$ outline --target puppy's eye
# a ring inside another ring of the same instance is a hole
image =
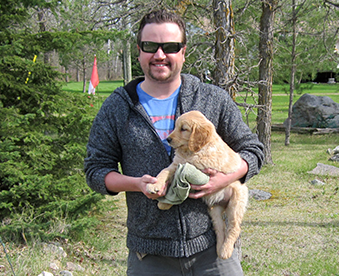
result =
[[[184,132],[184,131],[188,131],[188,129],[184,127],[181,127],[181,131]]]

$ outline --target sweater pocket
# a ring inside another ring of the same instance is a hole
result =
[[[158,201],[149,199],[141,193],[128,193],[127,196],[128,213],[127,226],[130,234],[146,239],[180,239],[181,226],[178,217],[178,212],[175,206],[168,210],[160,210],[157,206]]]
[[[149,199],[141,193],[127,193],[128,217],[127,224],[129,233],[140,238],[149,239],[163,239],[181,241],[193,239],[209,231],[212,227],[211,221],[207,210],[207,206],[200,200],[187,199],[180,205],[173,206],[168,210],[160,210],[157,206],[158,201]]]

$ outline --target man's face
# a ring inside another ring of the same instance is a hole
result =
[[[161,47],[154,53],[147,53],[142,51],[138,45],[139,53],[139,61],[142,69],[145,75],[145,81],[169,82],[180,79],[180,74],[185,58],[185,54],[186,46],[177,53],[165,53]],[[163,23],[159,24],[153,23],[145,26],[142,32],[141,41],[148,41],[160,43],[173,42],[182,42],[182,34],[177,24],[173,23]]]

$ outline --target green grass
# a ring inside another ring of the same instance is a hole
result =
[[[274,131],[271,136],[273,165],[264,167],[259,175],[250,180],[247,186],[251,189],[259,189],[269,192],[273,195],[271,199],[263,201],[250,200],[242,228],[242,250],[243,258],[242,265],[246,276],[264,276],[285,275],[302,276],[306,275],[323,276],[339,276],[339,208],[339,186],[337,177],[317,176],[306,173],[316,167],[317,163],[322,163],[339,167],[338,163],[328,161],[327,149],[339,146],[339,135],[303,135],[292,133],[290,139],[291,143],[289,147],[284,146],[284,133]],[[81,241],[69,240],[62,240],[58,241],[67,253],[67,257],[61,257],[56,255],[46,254],[42,251],[43,245],[38,241],[29,243],[29,245],[19,245],[15,243],[6,243],[6,248],[15,271],[17,275],[37,275],[44,271],[52,272],[56,275],[67,268],[67,262],[72,262],[83,267],[84,271],[73,271],[73,276],[96,275],[104,276],[121,275],[126,275],[126,261],[127,257],[126,238],[126,210],[124,194],[120,193],[117,197],[107,197],[105,204],[108,210],[99,217],[101,224],[94,228],[88,228]],[[274,88],[272,122],[277,123],[281,122],[287,117],[287,109],[288,97],[281,95],[280,89]],[[11,275],[11,270],[1,246],[0,248],[0,268],[0,276]],[[325,186],[315,186],[309,183],[316,178],[324,182]],[[50,267],[51,262],[59,263],[59,270],[53,271]],[[315,90],[312,87],[312,94],[316,91],[323,91],[324,89]],[[328,95],[332,98],[338,95]]]
[[[322,94],[337,93],[339,96],[339,84],[327,84],[321,83],[317,84],[307,83],[303,83],[300,85],[300,89],[295,91],[295,95],[302,91],[302,93],[318,94]],[[273,85],[272,93],[275,94],[285,93],[289,93],[289,87],[288,83],[283,85]]]
[[[286,85],[273,85],[272,92],[272,124],[282,124],[286,119],[288,115],[289,101],[289,95],[284,91],[288,91],[289,87]],[[296,90],[293,99],[294,104],[302,95],[306,93],[319,96],[327,96],[331,98],[335,102],[339,103],[339,84],[332,85],[326,84],[304,84],[303,94],[299,94]],[[256,108],[254,111],[249,113],[249,121],[252,122],[251,127],[253,127],[257,113]],[[256,98],[248,97],[246,101],[249,104],[257,104],[257,96],[254,97]],[[236,99],[240,103],[244,102],[245,95],[244,93],[240,93]],[[245,108],[240,108],[243,112],[245,114]],[[254,90],[256,92],[258,91]]]
[[[339,101],[339,84],[330,85],[328,84],[302,84],[303,89],[302,92],[307,93],[318,95],[322,95],[331,94],[331,98],[333,95]],[[96,89],[96,93],[107,95],[111,94],[116,88],[123,85],[123,80],[118,80],[116,81],[100,81],[100,82]],[[83,82],[69,82],[62,85],[62,90],[70,92],[77,92],[82,93],[83,87]],[[283,96],[287,95],[286,91],[289,92],[289,88],[288,85],[274,85],[272,90],[273,96],[278,95],[283,95]],[[298,96],[298,91],[295,92],[295,97],[298,98],[300,97],[300,93]],[[88,90],[89,81],[86,84],[86,93]],[[253,91],[257,92],[257,88]]]
[[[261,189],[272,193],[273,197],[269,200],[263,201],[251,200],[244,220],[242,238],[245,275],[338,275],[339,267],[338,259],[339,243],[339,219],[338,206],[339,202],[338,185],[337,177],[317,176],[306,173],[316,167],[318,162],[339,167],[338,164],[328,161],[327,149],[339,145],[339,135],[316,136],[292,134],[290,147],[284,146],[284,133],[272,133],[272,154],[275,165],[264,167],[259,175],[253,178],[248,184],[250,189]],[[316,178],[326,183],[324,186],[314,186],[309,183]]]
[[[96,88],[96,95],[99,95],[107,97],[108,96],[118,87],[123,86],[123,81],[121,80],[117,80],[119,81],[100,81],[100,82]],[[70,82],[62,84],[62,88],[63,90],[69,92],[83,93],[83,82]],[[86,86],[86,92],[87,94],[89,83],[87,81]]]
[[[288,85],[273,85],[272,98],[272,124],[280,124],[284,122],[287,117],[288,111],[289,99],[289,95],[285,92],[289,90]],[[334,100],[335,102],[339,103],[339,84],[330,85],[328,84],[302,84],[303,92],[320,96],[328,96]],[[101,81],[97,87],[96,92],[96,102],[95,107],[100,108],[101,104],[105,98],[109,96],[116,88],[123,85],[123,81],[121,80],[119,81]],[[63,84],[62,89],[65,91],[71,92],[82,93],[83,82],[70,82]],[[257,112],[255,108],[254,112],[251,112],[248,120],[252,122],[251,126],[252,128]],[[302,96],[297,91],[294,93],[294,97],[293,101],[294,103]],[[242,93],[235,99],[240,103],[244,101],[243,98],[246,96]],[[247,103],[251,104],[255,103],[253,98],[249,97],[247,100]],[[86,92],[88,89],[88,81],[87,83]],[[241,110],[245,113],[244,109]],[[257,92],[257,89],[253,91]]]
[[[263,201],[250,200],[242,228],[242,249],[243,259],[242,264],[246,276],[299,275],[325,276],[338,275],[339,267],[338,259],[339,245],[339,187],[337,177],[317,176],[306,173],[315,167],[318,162],[339,167],[337,163],[329,162],[326,150],[339,145],[339,135],[303,135],[292,133],[290,146],[284,146],[284,134],[279,132],[272,132],[272,148],[273,166],[265,166],[259,175],[249,181],[247,186],[251,189],[259,189],[269,192],[273,195],[271,199]],[[126,210],[124,192],[115,197],[107,197],[106,203],[107,211],[99,217],[101,224],[94,228],[89,228],[81,241],[65,240],[58,241],[67,253],[67,257],[63,258],[59,256],[40,253],[43,247],[41,243],[37,242],[28,246],[19,246],[15,244],[7,244],[7,248],[11,257],[14,268],[18,275],[38,275],[43,270],[53,272],[49,267],[50,262],[59,261],[61,266],[57,273],[67,268],[67,262],[72,262],[81,266],[85,271],[73,271],[74,275],[94,275],[109,276],[114,275],[121,276],[125,275],[127,254],[126,241]],[[4,257],[3,253],[0,248],[0,264],[4,265],[8,274],[0,272],[0,275],[9,275],[9,266]],[[313,179],[318,179],[327,184],[323,186],[315,186],[310,183]]]

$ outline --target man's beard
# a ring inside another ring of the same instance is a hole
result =
[[[169,70],[167,74],[166,75],[160,74],[159,76],[158,72],[152,72],[152,65],[149,66],[148,74],[150,77],[152,79],[156,81],[162,82],[166,82],[168,80],[172,78],[173,72]],[[171,64],[169,62],[166,66],[166,67],[171,68]]]

